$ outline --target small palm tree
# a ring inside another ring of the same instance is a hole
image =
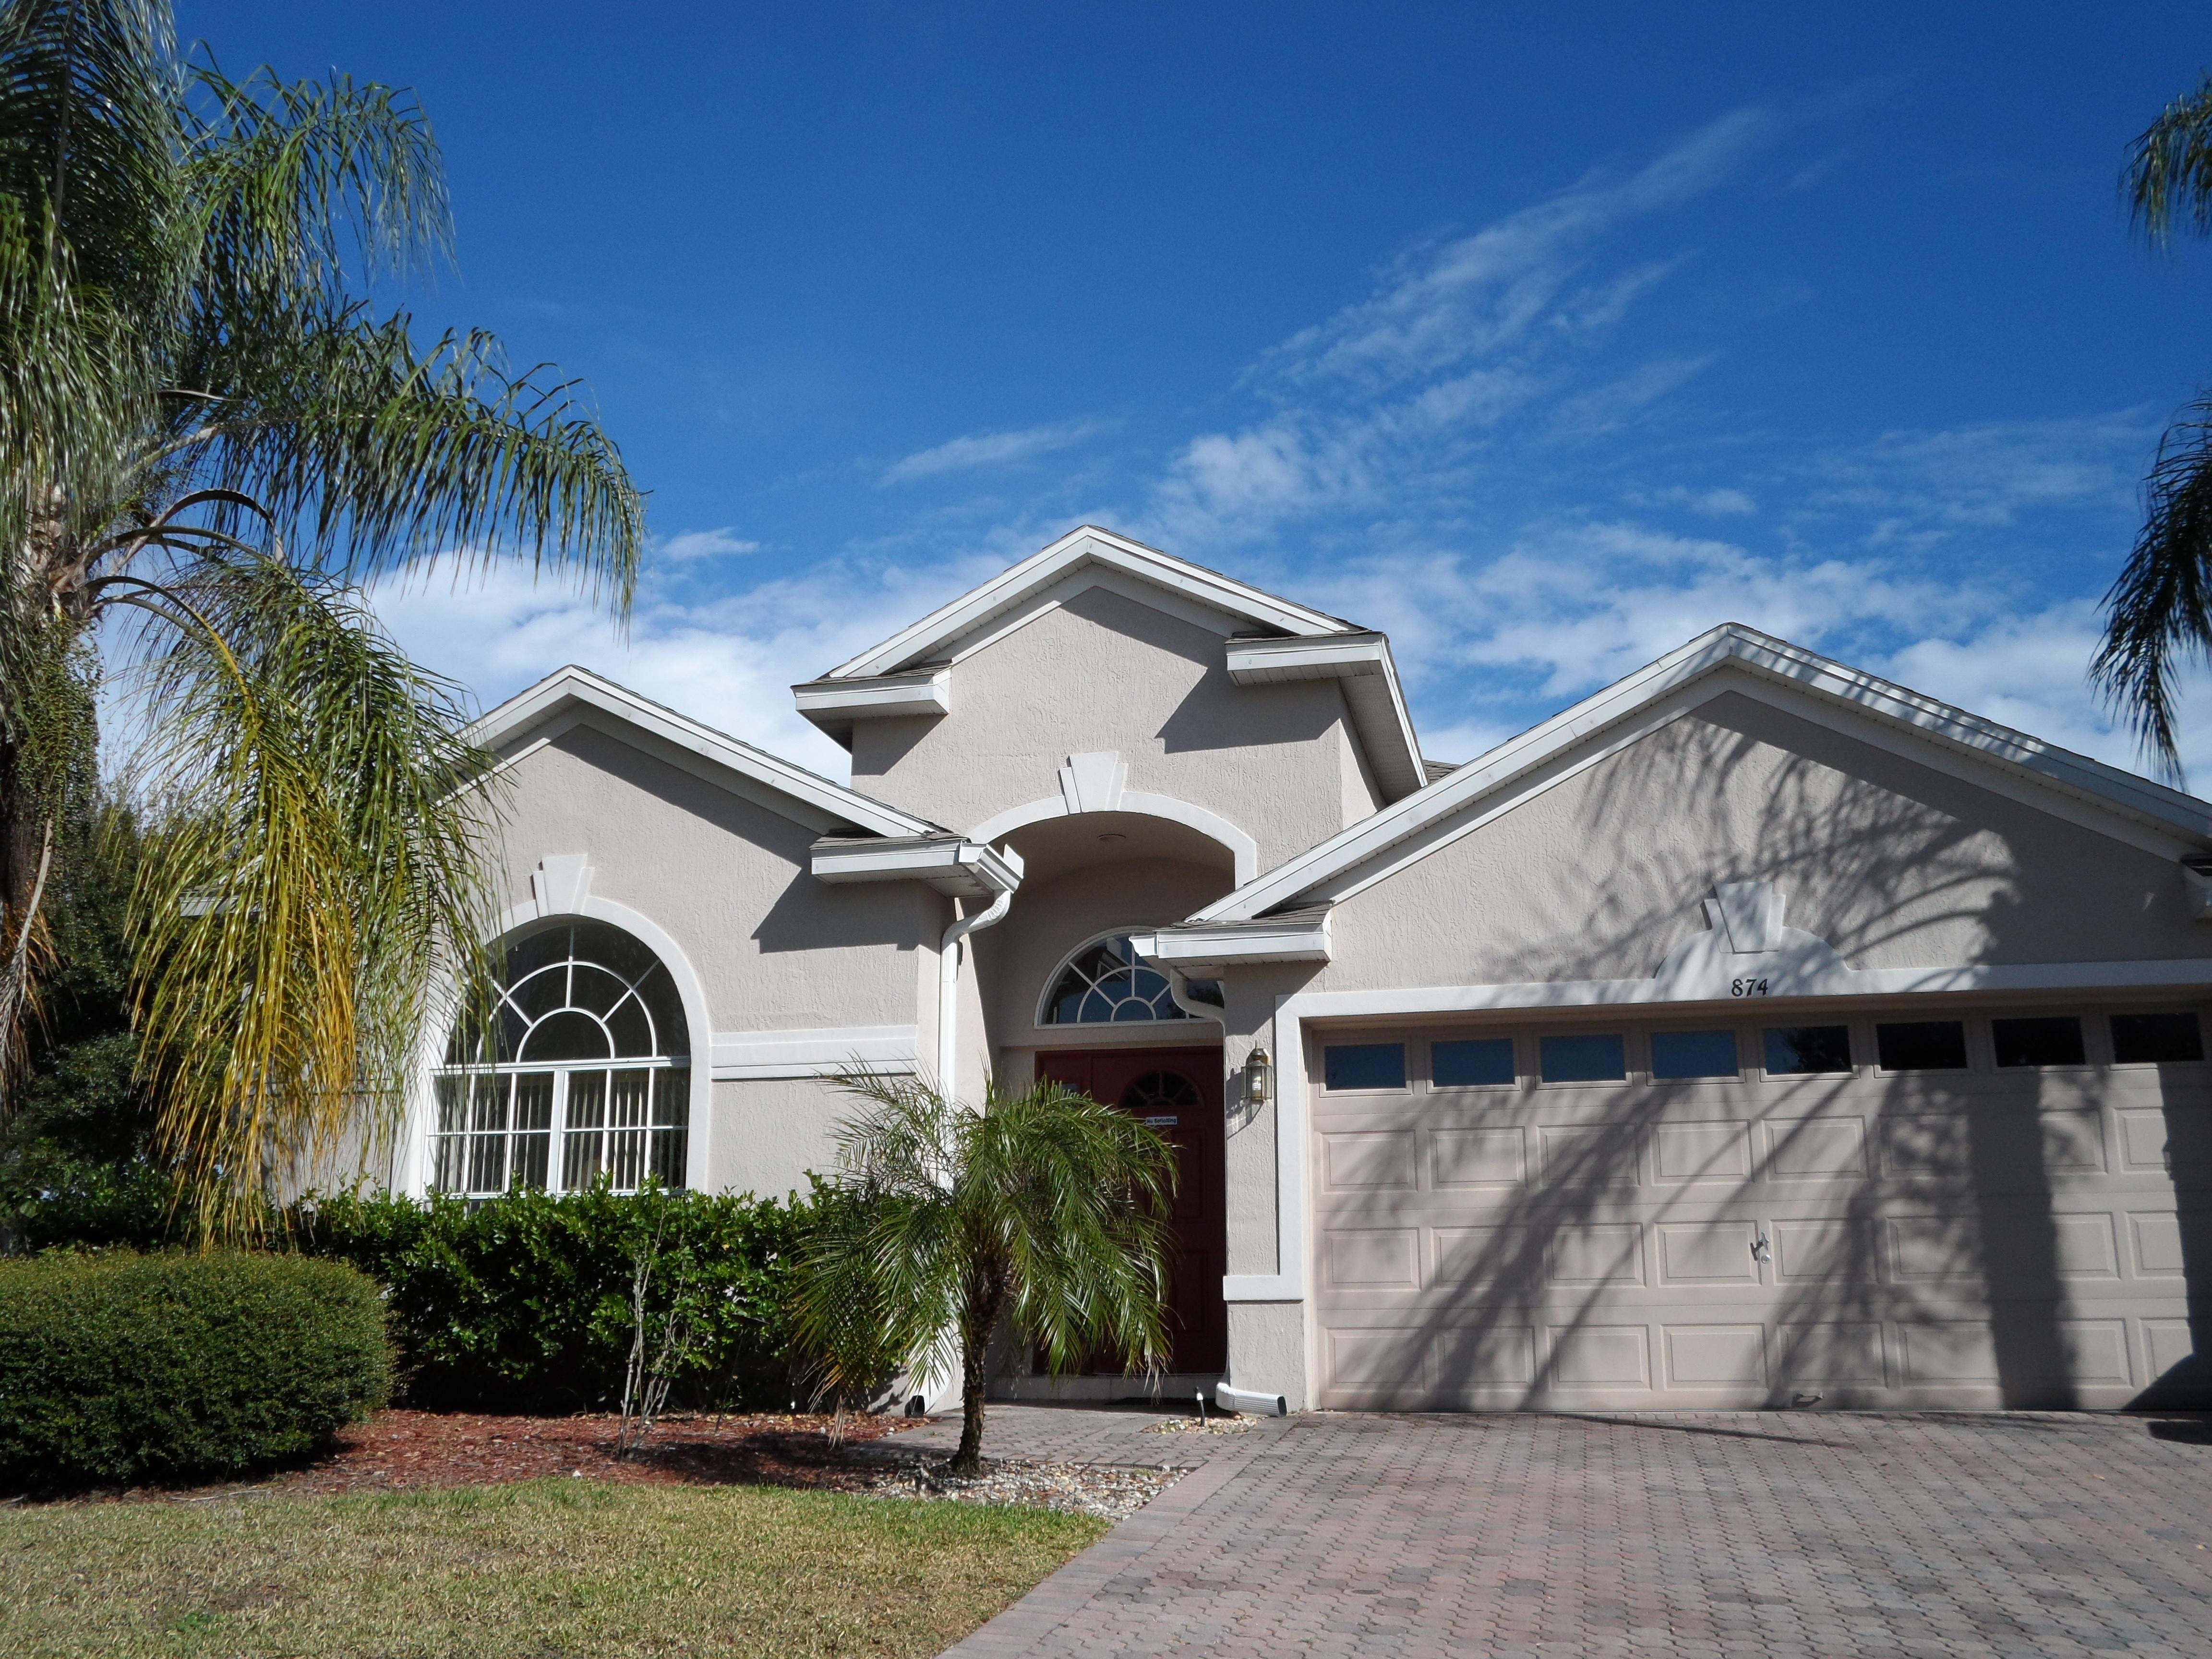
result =
[[[142,1075],[159,1108],[158,1145],[209,1234],[251,1232],[270,1185],[380,1114],[388,1122],[446,951],[472,949],[486,914],[490,823],[461,689],[413,665],[376,627],[357,585],[382,574],[514,557],[576,573],[626,608],[642,543],[642,501],[614,447],[568,383],[538,371],[512,375],[489,336],[452,333],[419,345],[404,312],[371,307],[372,280],[436,264],[452,244],[439,151],[411,100],[377,84],[232,77],[178,53],[167,0],[0,0],[0,1109],[6,1109],[46,946],[40,909],[67,828],[94,795],[102,666],[133,666],[149,830],[131,909]]]
[[[2175,674],[2183,659],[2212,655],[2212,393],[2202,393],[2167,429],[2144,486],[2146,518],[2130,558],[2106,598],[2106,629],[2091,672],[2094,680],[2128,719],[2156,764],[2177,782],[2183,779],[2178,745]],[[2212,72],[2191,93],[2175,100],[2132,144],[2122,182],[2133,224],[2154,247],[2168,246],[2179,222],[2201,235],[2212,234]]]
[[[838,1082],[869,1108],[839,1127],[840,1171],[802,1249],[796,1275],[795,1328],[802,1349],[817,1357],[823,1389],[844,1399],[872,1392],[896,1374],[921,1372],[950,1337],[957,1341],[963,1397],[963,1437],[951,1467],[962,1474],[980,1469],[988,1347],[1004,1317],[1016,1340],[1033,1345],[1059,1374],[1102,1350],[1118,1352],[1128,1371],[1158,1371],[1167,1350],[1164,1299],[1175,1164],[1171,1146],[1139,1120],[1049,1081],[1013,1093],[990,1084],[980,1110],[950,1100],[923,1082],[859,1073]]]

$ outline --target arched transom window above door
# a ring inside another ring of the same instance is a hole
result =
[[[672,1188],[686,1185],[690,1075],[689,1033],[677,988],[659,959],[636,939],[605,921],[574,920],[515,937],[505,949],[489,1023],[465,1020],[455,1030],[434,1080],[435,1106],[430,1146],[430,1185],[436,1190],[473,1196],[492,1195],[516,1186],[576,1192],[605,1181],[617,1190],[635,1190],[650,1176]]]
[[[1039,1012],[1040,1024],[1060,1025],[1159,1022],[1189,1019],[1194,1017],[1175,1003],[1167,977],[1136,954],[1127,934],[1116,933],[1093,939],[1073,953],[1054,975]],[[1219,1001],[1218,981],[1193,981],[1189,989],[1196,1000]]]

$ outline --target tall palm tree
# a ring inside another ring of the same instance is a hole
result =
[[[410,664],[375,625],[358,585],[404,569],[518,557],[575,574],[626,611],[642,541],[642,501],[613,446],[570,386],[539,370],[512,375],[492,337],[455,332],[418,344],[405,312],[372,306],[374,284],[444,260],[452,236],[440,156],[422,114],[402,93],[346,79],[285,83],[265,70],[237,80],[177,52],[167,0],[3,0],[0,29],[0,1103],[41,963],[40,908],[57,831],[92,786],[103,659],[134,674],[118,704],[136,712],[141,786],[156,810],[131,906],[143,1073],[160,1103],[159,1142],[210,1233],[250,1230],[270,1182],[393,1106],[443,951],[472,949],[487,902],[484,758],[462,740],[462,690]]]
[[[2175,675],[2185,659],[2212,656],[2212,393],[2202,393],[2166,433],[2145,486],[2146,520],[2122,572],[2106,597],[2106,629],[2091,671],[2094,680],[2127,718],[2160,769],[2179,782]],[[2134,143],[2121,180],[2133,225],[2155,247],[2169,246],[2179,224],[2201,235],[2212,234],[2212,73],[2206,74],[2195,91],[2175,100]]]
[[[1140,1121],[1049,1081],[1016,1093],[989,1084],[981,1109],[952,1102],[920,1081],[860,1073],[839,1081],[869,1108],[839,1127],[840,1171],[809,1232],[796,1267],[794,1327],[802,1349],[818,1357],[824,1389],[846,1398],[873,1390],[894,1375],[927,1370],[950,1334],[957,1345],[963,1392],[963,1432],[951,1468],[963,1474],[980,1469],[988,1346],[1004,1316],[1016,1340],[1037,1347],[1054,1372],[1065,1371],[1103,1349],[1119,1352],[1129,1371],[1158,1370],[1167,1349],[1164,1298],[1169,1231],[1164,1218],[1176,1182],[1172,1147]]]

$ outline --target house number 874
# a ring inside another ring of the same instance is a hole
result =
[[[1731,980],[1730,994],[1732,998],[1763,997],[1769,994],[1769,985],[1766,977],[1753,978],[1739,977]]]

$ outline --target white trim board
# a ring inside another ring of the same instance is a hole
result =
[[[857,1065],[888,1073],[907,1075],[918,1070],[918,1026],[899,1025],[714,1033],[709,1069],[713,1081],[829,1077],[851,1070]]]
[[[2164,857],[2212,849],[2212,805],[1923,696],[1734,623],[1722,626],[1284,864],[1193,916],[1192,922],[1248,919],[1293,902],[1343,898],[1484,823],[1712,698],[1734,690],[1923,764],[1942,764],[1971,782]],[[1376,863],[1383,853],[1418,840],[1404,856]]]
[[[829,819],[819,829],[850,824],[866,832],[891,837],[945,834],[941,827],[878,801],[665,708],[576,665],[565,666],[480,717],[465,733],[471,742],[492,749],[574,710],[573,726],[589,709],[722,770],[725,776],[703,775],[760,803],[762,798],[731,782],[728,774],[774,792],[781,802],[763,802],[813,828],[817,819],[792,812],[788,803],[799,803]]]

